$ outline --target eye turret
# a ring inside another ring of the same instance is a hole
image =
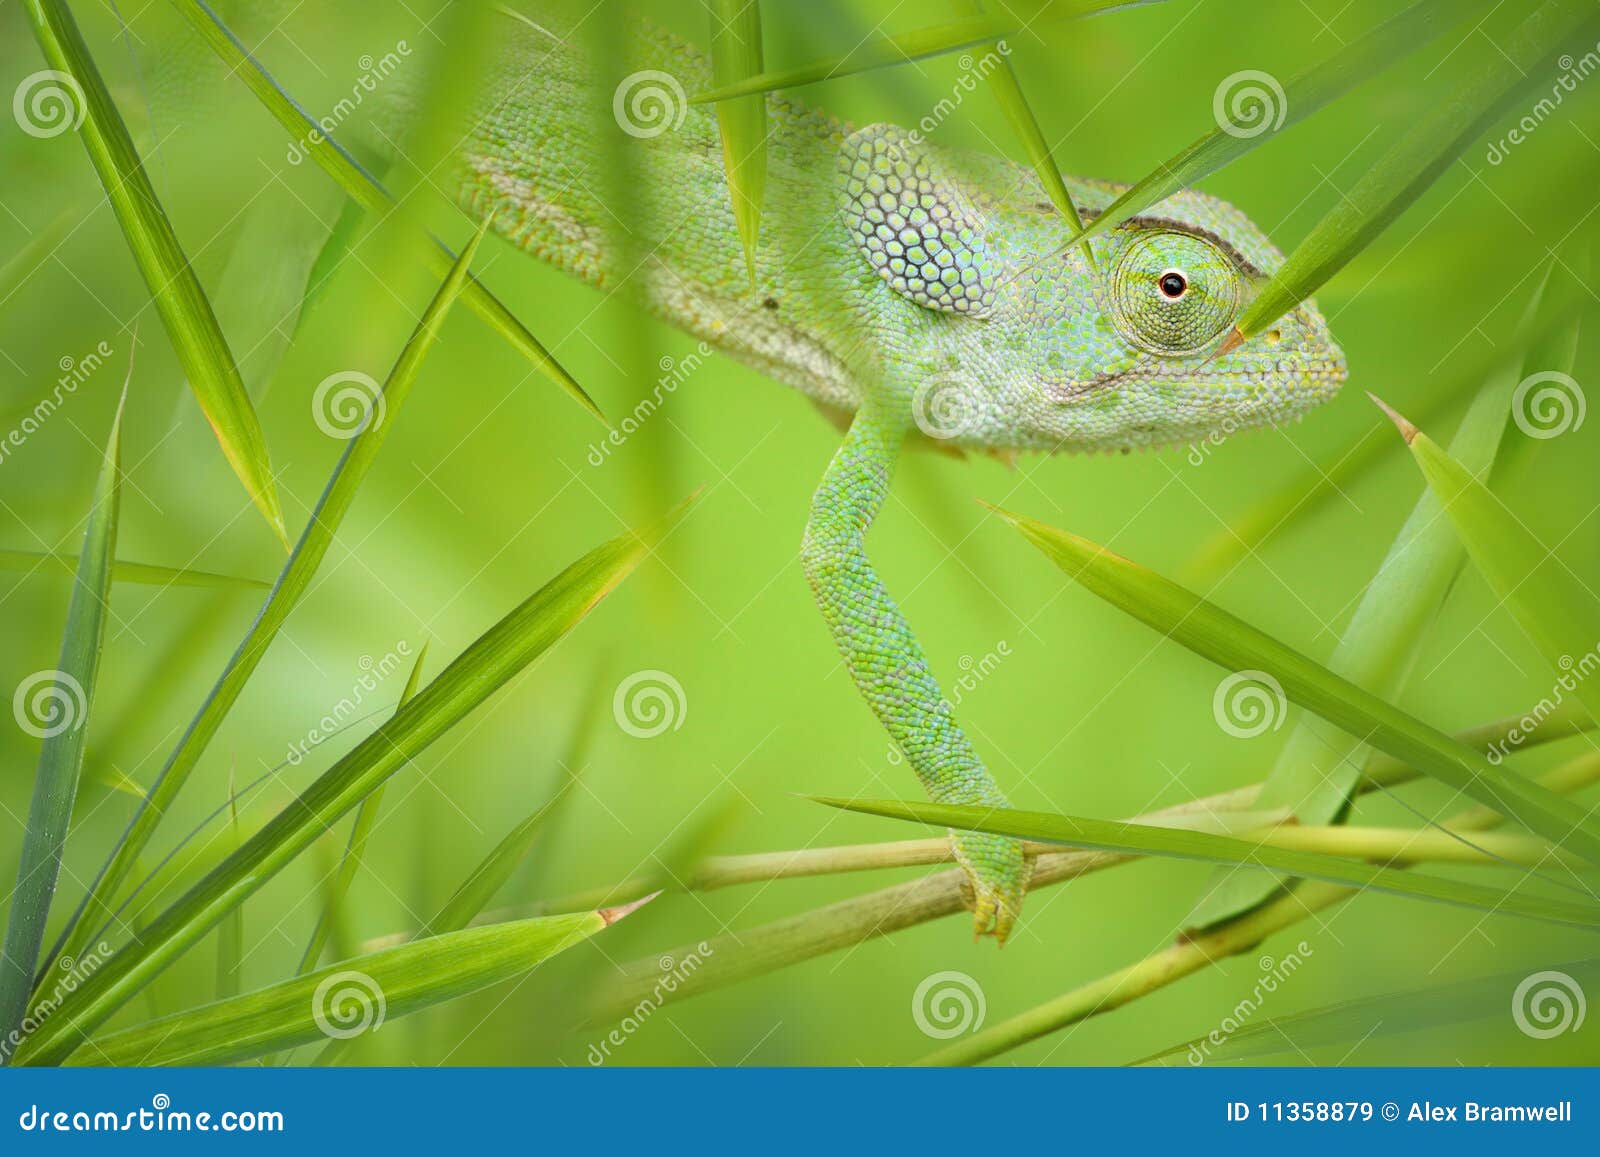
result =
[[[1243,278],[1233,260],[1210,241],[1196,235],[1164,230],[1142,231],[1121,255],[1108,275],[1110,314],[1120,334],[1135,347],[1160,356],[1174,357],[1195,354],[1217,339],[1234,320],[1242,296]]]

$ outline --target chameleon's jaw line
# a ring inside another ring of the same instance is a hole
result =
[[[1210,360],[1196,368],[1176,372],[1161,366],[1139,366],[1128,370],[1046,385],[1046,393],[1051,401],[1062,404],[1082,402],[1109,388],[1132,383],[1160,383],[1197,389],[1217,388],[1230,383],[1281,383],[1286,380],[1304,385],[1306,393],[1320,396],[1325,385],[1342,385],[1347,374],[1343,360],[1331,358],[1325,361],[1310,362],[1289,367],[1267,366],[1257,369],[1212,372]]]

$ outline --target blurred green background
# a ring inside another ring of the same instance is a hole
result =
[[[569,806],[498,901],[507,908],[640,875],[672,843],[732,807],[716,851],[760,851],[917,836],[917,829],[815,807],[794,793],[911,797],[916,789],[840,668],[795,557],[809,497],[837,438],[805,399],[714,355],[621,448],[590,456],[606,434],[466,309],[457,309],[309,596],[274,646],[154,843],[164,853],[244,783],[271,771],[240,813],[247,831],[265,821],[372,724],[364,723],[285,768],[286,753],[386,655],[430,643],[429,673],[581,552],[704,485],[703,497],[668,546],[535,667],[393,781],[348,910],[355,941],[417,926],[510,827],[580,771]],[[983,498],[1084,535],[1174,575],[1234,517],[1370,438],[1388,442],[1378,469],[1276,532],[1261,552],[1199,588],[1257,626],[1325,659],[1423,482],[1363,390],[1405,406],[1504,345],[1552,255],[1595,212],[1600,173],[1600,82],[1592,80],[1499,165],[1481,143],[1319,297],[1352,368],[1344,394],[1296,427],[1231,439],[1194,464],[1185,451],[999,463],[909,455],[871,545],[876,562],[946,681],[993,651],[1006,654],[961,704],[962,719],[1016,806],[1116,818],[1260,779],[1289,729],[1242,741],[1217,728],[1211,711],[1220,671],[1082,592],[972,499]],[[0,283],[0,427],[10,429],[103,341],[113,351],[42,427],[0,461],[0,548],[73,552],[133,340],[120,557],[270,579],[283,558],[205,429],[84,153],[71,134],[40,140],[0,117],[0,266],[55,227],[64,232]],[[250,381],[296,531],[344,446],[313,421],[312,393],[330,373],[357,370],[382,380],[432,289],[411,224],[360,225],[352,250],[300,318],[281,310],[342,204],[319,169],[289,162],[283,131],[201,54],[195,74],[171,71],[172,10],[73,6]],[[933,1048],[910,1011],[918,983],[941,969],[967,972],[982,987],[991,1024],[1171,943],[1208,872],[1200,865],[1146,861],[1035,894],[1007,950],[970,942],[966,917],[951,917],[663,1009],[611,1056],[619,1064],[880,1064],[912,1060]],[[1383,0],[1172,1],[1014,36],[1011,57],[1065,171],[1133,181],[1210,127],[1217,82],[1244,68],[1292,77],[1391,13]],[[1260,1015],[1501,971],[1542,969],[1593,952],[1586,935],[1370,894],[1144,1000],[1008,1054],[1018,1064],[1121,1064],[1212,1030],[1260,978],[1259,955],[1281,957],[1303,938],[1313,951]],[[526,978],[384,1026],[353,1057],[382,1064],[583,1064],[603,1029],[572,1029],[584,992],[620,962],[793,914],[922,872],[922,868],[673,895]],[[134,806],[118,777],[148,785],[249,622],[260,595],[119,585],[62,895],[74,903]],[[1507,12],[1464,40],[1452,35],[1206,182],[1290,249],[1451,78],[1492,54]],[[256,53],[309,109],[326,109],[403,40],[421,93],[450,53],[459,4],[411,0],[404,4],[222,5]],[[652,391],[658,361],[691,354],[693,341],[489,238],[477,270],[616,420]],[[1549,691],[1553,675],[1476,574],[1465,572],[1428,639],[1401,705],[1450,730],[1521,710]],[[1521,448],[1500,493],[1580,577],[1600,565],[1598,420]],[[1600,1060],[1600,1027],[1539,1041],[1518,1032],[1507,1009],[1457,1027],[1282,1055],[1283,1063],[1568,1063]],[[287,976],[311,932],[321,880],[344,845],[345,824],[245,906],[246,989]],[[771,65],[847,51],[871,30],[904,31],[949,18],[943,6],[770,0],[763,6]],[[54,663],[71,582],[46,572],[0,575],[0,690]],[[961,75],[954,55],[812,87],[802,96],[854,121],[916,121]],[[613,720],[612,692],[630,672],[665,670],[684,690],[679,726],[646,740]],[[15,861],[38,740],[0,726],[0,861]],[[118,1023],[210,999],[212,939],[164,974]],[[1014,152],[1013,138],[987,93],[976,92],[936,132],[941,143]],[[43,66],[17,2],[0,3],[0,97]],[[401,168],[391,178],[437,232],[459,242],[472,228],[429,175]],[[707,15],[697,4],[642,4],[649,15],[704,45]],[[1369,796],[1356,822],[1414,824],[1405,806]],[[1600,383],[1596,341],[1584,334],[1574,378]],[[1517,761],[1538,770],[1587,743],[1571,739]],[[1413,807],[1438,808],[1444,793],[1426,783],[1404,789]],[[404,675],[382,683],[362,711],[392,704]],[[518,9],[556,23],[574,14],[524,0]],[[214,820],[191,847],[229,837]],[[1460,407],[1429,426],[1447,436]]]

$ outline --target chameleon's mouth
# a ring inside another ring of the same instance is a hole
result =
[[[1229,370],[1226,374],[1212,375],[1204,365],[1185,371],[1158,364],[1141,364],[1113,373],[1103,373],[1087,379],[1076,379],[1046,384],[1046,394],[1052,402],[1067,404],[1091,400],[1108,389],[1131,384],[1159,384],[1175,388],[1201,389],[1246,383],[1274,384],[1293,383],[1315,397],[1330,395],[1347,379],[1347,367],[1342,357],[1330,357],[1323,360],[1304,362],[1287,359],[1253,368]]]

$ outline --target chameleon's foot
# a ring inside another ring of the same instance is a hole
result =
[[[1032,858],[1026,855],[1020,840],[986,833],[951,831],[951,840],[955,858],[966,874],[962,896],[974,916],[974,938],[992,934],[1003,947],[1015,925],[1032,871]]]

